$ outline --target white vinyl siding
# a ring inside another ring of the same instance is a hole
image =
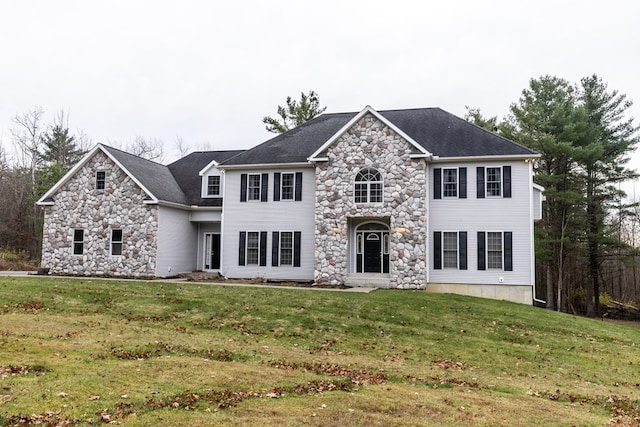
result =
[[[288,169],[284,168],[235,170],[230,169],[225,172],[225,196],[222,223],[222,257],[220,274],[230,278],[254,278],[258,277],[275,280],[295,280],[310,281],[314,279],[315,256],[315,171],[312,167]],[[278,260],[277,265],[273,266],[273,232],[292,231],[300,232],[300,266],[284,265]],[[266,232],[266,266],[256,265],[239,265],[239,255],[240,233],[250,231]],[[265,203],[260,203],[258,210],[255,204],[242,202],[236,195],[241,194],[241,177],[244,173],[246,176],[268,174],[269,190],[269,200]],[[273,201],[275,173],[280,173],[279,187],[282,191],[282,175],[289,174],[301,174],[301,201],[296,201],[294,188],[294,201],[283,203]]]
[[[430,250],[434,251],[433,232],[456,229],[467,231],[467,248],[468,264],[466,270],[449,268],[436,269],[432,263],[429,267],[429,282],[436,283],[493,284],[530,285],[533,276],[532,253],[533,249],[532,192],[529,170],[530,165],[523,160],[518,161],[446,163],[431,164],[429,178],[433,177],[433,168],[456,168],[465,167],[474,173],[467,173],[467,185],[470,190],[466,199],[456,198],[448,198],[434,199],[432,181],[427,184],[429,191],[429,228]],[[500,261],[502,267],[497,268],[498,259],[493,265],[497,267],[478,271],[478,262],[476,254],[478,245],[478,232],[494,232],[492,231],[512,232],[512,271],[504,271],[504,260]],[[511,165],[511,197],[494,197],[476,198],[476,168],[503,168]]]
[[[160,206],[158,212],[157,254],[156,275],[162,277],[175,275],[179,273],[191,272],[197,268],[198,239],[197,226],[190,221],[190,211]]]

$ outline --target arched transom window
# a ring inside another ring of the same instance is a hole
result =
[[[383,184],[382,177],[379,171],[373,168],[364,168],[358,172],[355,178],[355,186],[354,191],[356,203],[383,203]]]

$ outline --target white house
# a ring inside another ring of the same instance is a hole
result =
[[[532,166],[539,154],[437,108],[377,111],[368,106],[359,113],[324,114],[248,150],[195,152],[165,167],[102,144],[92,150],[37,202],[45,208],[42,266],[57,274],[133,276],[167,276],[198,270],[217,272],[228,278],[254,278],[407,289],[465,294],[532,304],[535,294],[533,223],[540,218],[543,189],[532,182]]]

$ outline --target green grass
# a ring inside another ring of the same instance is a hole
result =
[[[561,314],[506,302],[412,291],[377,291],[367,294],[296,289],[251,288],[196,284],[77,279],[0,277],[0,425],[95,425],[111,422],[134,426],[151,425],[191,426],[196,425],[334,426],[551,425],[566,426],[638,425],[640,421],[640,328]]]

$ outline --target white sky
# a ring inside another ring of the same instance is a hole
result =
[[[265,131],[262,117],[275,114],[288,95],[298,100],[300,92],[316,91],[329,112],[360,111],[367,104],[378,110],[401,108],[438,107],[463,117],[466,105],[481,109],[485,115],[503,117],[531,79],[548,73],[577,83],[582,77],[596,73],[613,88],[640,104],[640,2],[629,0],[533,0],[359,1],[343,0],[299,1],[111,0],[0,0],[0,141],[5,148],[12,144],[9,131],[14,115],[42,106],[48,124],[61,109],[70,114],[70,129],[84,131],[96,143],[128,142],[139,136],[164,140],[166,161],[176,160],[175,139],[179,135],[192,150],[249,148],[273,136]],[[630,110],[640,123],[639,105]],[[636,155],[632,167],[640,167],[640,155]]]

